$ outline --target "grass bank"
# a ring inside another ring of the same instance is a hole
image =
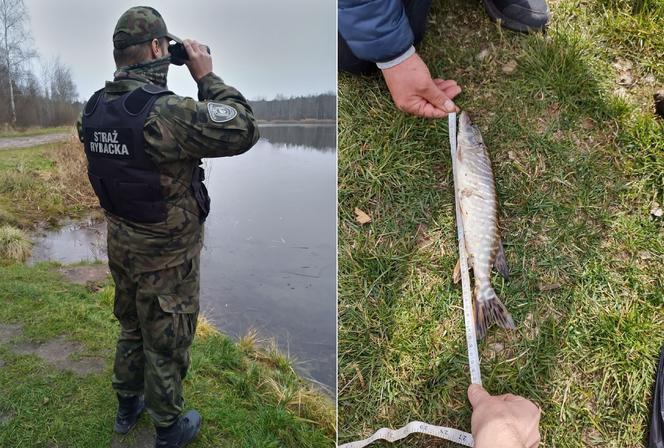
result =
[[[22,228],[29,229],[42,222],[55,224],[63,218],[78,218],[98,208],[98,202],[85,174],[87,171],[85,157],[77,138],[73,136],[65,142],[41,145],[31,148],[4,150],[0,151],[0,225],[7,224]]]
[[[644,447],[650,395],[664,324],[664,228],[657,210],[664,202],[664,124],[653,115],[652,93],[664,83],[663,50],[664,2],[645,1],[635,10],[628,2],[559,0],[549,3],[555,17],[547,36],[523,36],[501,30],[487,19],[478,2],[435,1],[421,53],[435,76],[456,79],[465,91],[456,102],[480,125],[492,158],[500,204],[500,222],[512,279],[506,283],[495,275],[493,285],[516,319],[517,330],[511,333],[493,327],[480,345],[484,385],[491,393],[517,393],[533,399],[543,408],[541,427],[544,447]],[[469,430],[470,408],[464,395],[469,381],[459,288],[450,280],[457,254],[447,122],[407,117],[396,110],[380,77],[339,76],[339,438],[342,443],[367,436],[381,426],[397,427],[415,419]],[[393,446],[452,446],[424,436],[413,436]],[[360,226],[353,213],[356,206],[370,215],[373,222]]]
[[[139,426],[121,444],[111,435],[116,401],[110,386],[114,344],[119,328],[112,314],[113,288],[108,284],[90,289],[69,283],[49,263],[32,267],[14,264],[0,267],[0,364],[0,446],[24,447],[55,446],[80,447],[115,446],[129,446],[135,433],[153,432],[147,415],[142,416]],[[184,385],[188,408],[197,408],[205,418],[201,433],[192,447],[333,447],[335,418],[333,405],[299,378],[288,361],[276,351],[259,348],[254,338],[248,337],[237,343],[203,325],[193,345],[191,368]],[[64,364],[58,364],[54,357],[73,344],[75,349]]]

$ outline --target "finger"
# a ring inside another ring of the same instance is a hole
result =
[[[187,53],[187,54],[191,55],[193,52],[192,41],[189,39],[184,39],[182,43],[183,43],[184,46]]]
[[[453,80],[435,79],[433,81],[440,90],[444,92],[444,93],[449,99],[453,99],[460,94],[462,90],[460,86]],[[458,113],[458,106],[457,111]]]
[[[436,85],[437,85],[439,89],[444,90],[448,87],[455,86],[459,85],[454,80],[450,80],[440,79],[438,78],[433,80]]]
[[[195,39],[192,43],[192,47],[195,51],[196,55],[200,55],[201,51],[201,47],[200,49],[201,44],[197,41]]]
[[[413,97],[410,103],[400,108],[402,110],[413,115],[418,116],[429,118],[443,118],[447,116],[447,112],[441,109],[430,103],[422,97]]]
[[[429,86],[423,93],[423,97],[430,103],[443,110],[447,112],[456,112],[456,106],[450,98],[443,92],[437,88],[436,84],[432,82]]]
[[[523,397],[508,393],[508,394],[501,395],[500,397],[503,401],[512,402],[518,402],[527,400]]]
[[[490,395],[481,385],[475,384],[471,384],[468,389],[468,398],[470,402],[472,407],[474,408],[478,405],[484,400],[490,397]]]
[[[429,103],[422,99],[423,102],[417,115],[420,115],[427,118],[444,118],[449,114],[445,111],[436,107],[430,103]]]
[[[445,89],[443,89],[443,91],[448,97],[448,98],[452,99],[459,95],[462,91],[460,87],[455,85],[456,86],[451,86]]]

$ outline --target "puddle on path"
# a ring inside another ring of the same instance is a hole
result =
[[[29,265],[38,261],[49,260],[64,263],[71,263],[84,261],[91,262],[98,260],[106,260],[106,223],[102,220],[89,219],[79,222],[69,222],[55,230],[39,230],[33,238],[35,243],[33,247],[31,256],[28,260]]]

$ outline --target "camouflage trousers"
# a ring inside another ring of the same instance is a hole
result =
[[[199,255],[193,259],[180,265],[155,272],[133,273],[131,267],[109,261],[109,265],[115,284],[114,313],[121,325],[121,331],[117,343],[112,382],[113,389],[122,396],[145,395],[147,409],[155,425],[161,427],[173,424],[183,411],[184,401],[182,391],[182,381],[186,375],[190,360],[190,348],[194,337],[199,309]]]

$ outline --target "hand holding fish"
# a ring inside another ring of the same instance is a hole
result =
[[[539,424],[541,412],[540,408],[532,402],[522,397],[510,394],[498,396],[492,396],[479,385],[473,384],[468,388],[468,397],[473,409],[471,424],[472,432],[476,448],[536,448],[540,443]]]
[[[461,89],[454,80],[433,79],[426,65],[416,52],[407,59],[396,66],[382,70],[382,72],[395,104],[402,111],[415,115],[430,118],[445,118],[447,114],[459,110],[452,100],[460,93]]]

